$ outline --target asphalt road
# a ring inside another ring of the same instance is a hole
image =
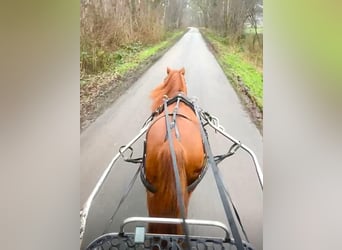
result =
[[[197,29],[191,28],[166,54],[151,67],[102,115],[81,134],[81,189],[80,200],[83,205],[101,174],[121,146],[128,142],[137,135],[143,123],[150,114],[150,103],[149,92],[166,77],[166,67],[177,68],[185,67],[185,76],[188,86],[188,95],[198,97],[198,103],[203,109],[220,118],[220,122],[225,128],[228,133],[252,149],[256,154],[262,169],[262,137],[244,109],[237,96],[216,60],[207,47],[201,35]],[[248,154],[243,151],[239,150],[234,156],[223,161],[219,166],[226,185],[239,213],[250,241],[257,250],[262,250],[262,192],[251,160]],[[106,222],[110,218],[126,187],[136,171],[137,166],[119,161],[111,173],[91,208],[83,241],[83,247],[105,231]],[[210,170],[191,196],[188,218],[217,220],[227,224],[227,222],[212,174]],[[132,216],[147,216],[145,190],[138,178],[129,195],[119,211],[108,231],[118,231],[119,226],[123,219]],[[218,154],[224,153],[231,144],[227,139],[209,130],[209,138],[213,153]],[[190,228],[191,233],[197,235],[224,235],[215,229],[202,228]],[[142,148],[142,139],[134,145],[136,156],[141,156]],[[127,227],[128,232],[134,228]]]

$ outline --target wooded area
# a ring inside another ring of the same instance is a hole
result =
[[[96,1],[86,0],[81,0],[81,11],[80,22],[81,38],[81,71],[96,72],[107,59],[100,57],[107,52],[112,52],[123,46],[134,43],[148,44],[155,43],[161,40],[167,31],[189,26],[205,27],[215,31],[224,37],[228,37],[230,42],[238,42],[243,36],[246,23],[253,27],[255,31],[253,42],[253,48],[258,40],[259,47],[262,47],[262,42],[257,33],[257,14],[263,11],[258,6],[263,1],[257,0],[100,0]]]
[[[174,0],[170,1],[164,0],[101,0],[99,1],[81,0],[81,41],[95,44],[109,49],[113,49],[124,44],[136,41],[146,43],[158,41],[167,29],[179,28],[182,17],[185,1],[183,0]]]
[[[247,20],[255,28],[257,24],[256,20],[256,16],[262,11],[257,6],[262,2],[258,0],[191,0],[191,6],[197,14],[197,25],[212,29],[220,33],[221,35],[226,36],[228,35],[232,37],[237,38],[243,34]]]

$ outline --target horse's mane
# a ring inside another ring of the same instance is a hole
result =
[[[183,68],[179,70],[172,70],[168,67],[167,70],[168,75],[161,84],[160,84],[151,92],[150,96],[153,101],[152,107],[152,111],[156,110],[163,102],[164,95],[167,95],[170,99],[174,96],[179,92],[183,92],[187,95],[187,91],[186,86],[184,82],[183,76],[185,72],[184,68]]]

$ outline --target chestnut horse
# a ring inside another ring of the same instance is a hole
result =
[[[146,135],[145,173],[147,181],[153,185],[155,192],[147,191],[147,204],[150,217],[181,218],[181,212],[177,202],[177,192],[169,142],[167,135],[165,112],[163,112],[154,117],[153,122]],[[178,107],[176,103],[168,105],[168,113],[173,114],[175,107],[178,111],[176,116],[169,115],[170,123],[174,117],[177,129],[173,128],[171,133],[175,155],[180,178],[182,195],[184,203],[185,218],[187,214],[189,199],[192,191],[188,191],[187,187],[197,179],[205,164],[204,150],[199,126],[199,122],[192,108],[184,102],[179,102]],[[163,103],[165,96],[171,98],[181,93],[184,95],[188,94],[184,76],[185,72],[184,68],[177,70],[172,70],[167,67],[167,76],[164,81],[151,92],[151,97],[153,100],[152,111],[157,110]],[[148,229],[149,233],[174,234],[183,234],[182,225],[156,224],[150,223]]]

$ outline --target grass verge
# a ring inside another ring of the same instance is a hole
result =
[[[84,51],[81,51],[81,85],[87,84],[94,76],[95,78],[100,75],[107,76],[111,74],[114,78],[122,78],[130,71],[136,70],[139,66],[141,64],[160,51],[170,46],[177,39],[184,34],[184,30],[178,30],[174,32],[165,33],[164,40],[156,44],[148,44],[144,45],[140,42],[136,42],[123,46],[115,51],[106,51],[103,49],[98,48],[88,49]]]
[[[220,36],[207,29],[201,29],[201,31],[207,41],[211,46],[217,59],[223,70],[245,105],[250,114],[252,119],[262,134],[263,98],[263,83],[262,60],[262,50],[256,52],[255,50],[251,53],[247,48],[252,46],[246,43],[234,44],[230,44],[229,39]],[[256,53],[261,60],[255,60]],[[250,41],[250,39],[245,39],[245,41]]]
[[[254,65],[246,59],[246,54],[242,52],[244,50],[240,47],[235,45],[230,45],[227,40],[207,30],[202,31],[213,47],[217,54],[218,60],[221,66],[228,77],[234,85],[239,85],[244,84],[247,88],[250,95],[254,98],[257,105],[262,111],[263,108],[263,74],[256,64]]]

